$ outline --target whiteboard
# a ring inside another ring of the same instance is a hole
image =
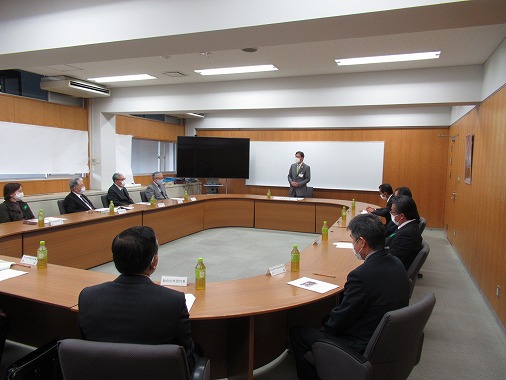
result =
[[[291,163],[295,163],[295,151],[302,151],[305,155],[304,163],[310,166],[311,172],[311,180],[307,185],[315,188],[330,189],[377,191],[378,187],[383,181],[384,141],[368,142],[273,142],[251,141],[250,146],[250,178],[246,181],[246,185],[289,187],[287,177]]]
[[[9,174],[59,174],[88,173],[88,132],[84,131],[0,121],[0,173]]]

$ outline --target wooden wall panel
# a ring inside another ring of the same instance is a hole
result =
[[[506,260],[503,252],[506,242],[503,219],[506,212],[506,157],[504,150],[506,143],[506,87],[486,100],[450,127],[450,135],[456,135],[455,142],[450,141],[448,151],[453,160],[448,165],[448,171],[445,214],[445,226],[447,225],[447,236],[461,256],[462,260],[503,324],[506,325],[506,309],[505,294],[496,295],[497,285],[503,294],[506,287]],[[464,166],[466,143],[466,135],[474,134],[474,147],[471,185],[464,183]],[[457,193],[454,200],[449,200],[453,192]],[[451,170],[453,176],[448,176]]]
[[[131,135],[137,138],[152,140],[167,141],[176,141],[178,136],[185,136],[185,127],[180,125],[170,124],[158,121],[129,116],[117,115],[116,118],[116,133],[120,134]]]
[[[3,121],[10,122],[14,122],[14,100],[12,96],[7,96],[3,94],[0,94],[0,120]]]
[[[9,181],[20,183],[23,189],[24,194],[27,195],[44,194],[62,192],[70,192],[69,183],[70,179],[51,179],[49,180],[35,180],[13,181]],[[88,190],[89,188],[89,178],[84,178],[83,182]],[[0,188],[3,189],[3,186],[9,182],[3,181],[5,182],[0,182]],[[3,199],[3,191],[1,196]]]
[[[396,129],[359,129],[283,130],[198,130],[198,136],[231,137],[244,137],[249,138],[253,141],[385,141],[385,148],[383,181],[391,183],[394,188],[401,186],[408,186],[412,191],[418,206],[420,214],[428,220],[428,226],[442,228],[444,220],[444,210],[446,181],[447,139],[438,137],[439,134],[448,134],[447,129],[431,128],[398,128]],[[314,189],[313,197],[337,199],[350,199],[354,198],[358,201],[384,206],[377,192]],[[244,180],[228,180],[228,193],[266,194],[268,188],[260,186],[246,186]],[[286,188],[271,188],[272,195],[287,196],[288,182]],[[306,162],[311,166],[311,158],[306,156]]]

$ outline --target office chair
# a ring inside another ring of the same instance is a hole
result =
[[[335,379],[338,374],[340,378],[353,380],[360,379],[389,380],[406,379],[415,365],[419,363],[423,344],[424,336],[423,330],[433,310],[436,300],[434,293],[429,293],[418,302],[412,305],[386,313],[380,322],[369,342],[363,355],[341,346],[330,340],[323,340],[317,341],[306,355],[306,359],[315,365],[319,377],[323,380]]]
[[[312,198],[313,196],[313,187],[307,186],[306,189],[307,189],[305,198]]]
[[[67,212],[64,205],[64,201],[62,198],[61,200],[57,200],[57,203],[60,215],[61,214],[67,214]]]
[[[408,277],[410,281],[410,299],[413,292],[414,287],[420,270],[426,260],[427,257],[430,252],[430,247],[423,239],[422,244],[422,248],[417,255],[409,267],[407,271]]]
[[[142,202],[149,202],[149,201],[146,195],[146,191],[140,191],[140,197]]]
[[[102,195],[100,196],[102,203],[102,204],[104,208],[108,208],[109,206],[108,200],[107,199],[107,195]]]
[[[146,379],[155,380],[159,379],[202,380],[210,380],[210,363],[208,359],[201,357],[197,362],[191,375],[188,368],[185,350],[182,346],[168,344],[164,345],[152,345],[121,343],[99,342],[74,339],[66,339],[58,342],[58,352],[64,380],[115,379],[130,380]]]
[[[419,219],[419,228],[420,234],[422,234],[426,226],[427,221],[426,220],[425,218],[421,217]],[[423,278],[423,274],[422,273],[418,273],[417,276],[419,278]]]
[[[9,321],[7,316],[1,309],[0,312],[0,364],[1,362],[5,345],[5,342],[7,338],[7,336]]]

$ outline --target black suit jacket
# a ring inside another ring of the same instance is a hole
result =
[[[71,191],[64,200],[64,205],[66,213],[72,213],[91,210],[81,199],[78,195]],[[92,209],[96,209],[93,204],[84,194],[81,194],[82,199],[83,198],[91,205]]]
[[[391,216],[390,211],[391,213],[392,204],[394,199],[394,195],[393,194],[387,199],[387,204],[385,208],[379,208],[371,212],[373,214],[384,217],[386,220],[385,226],[386,225],[391,221]]]
[[[148,277],[140,275],[120,275],[116,280],[83,289],[79,296],[79,306],[78,321],[81,332],[84,339],[97,341],[145,344],[178,344],[185,348],[191,370],[195,362],[194,344],[191,337],[190,320],[183,293],[160,286],[152,282]]]
[[[400,260],[389,254],[384,250],[380,250],[368,257],[365,262],[350,273],[344,286],[344,294],[341,303],[331,311],[330,317],[324,325],[325,332],[332,335],[339,341],[358,352],[363,352],[371,337],[383,316],[387,312],[407,306],[409,302],[409,281],[405,270]]]
[[[108,205],[112,199],[115,206],[120,206],[127,205],[135,203],[134,202],[130,197],[126,187],[124,187],[120,190],[114,183],[109,189],[107,195],[107,199]]]
[[[422,249],[422,239],[417,221],[413,220],[400,228],[394,234],[387,238],[386,245],[389,253],[399,258],[402,262],[407,270],[420,250]]]
[[[12,201],[4,201],[0,206],[0,223],[31,219],[35,218],[29,206],[26,202],[20,201],[16,201],[20,207],[19,209],[15,207]]]

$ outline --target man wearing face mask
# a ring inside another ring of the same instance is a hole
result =
[[[145,191],[146,196],[149,201],[153,195],[156,200],[167,199],[167,196],[163,179],[163,175],[160,171],[155,171],[152,175],[153,182],[149,185],[147,187]]]
[[[303,164],[304,157],[304,153],[301,151],[297,151],[295,154],[295,162],[290,167],[288,175],[288,181],[290,185],[289,192],[289,197],[305,197],[307,192],[307,183],[310,182],[311,177],[310,172],[310,166],[304,163]]]
[[[381,198],[387,202],[386,207],[382,208],[374,208],[370,206],[367,207],[366,210],[369,213],[380,216],[385,218],[386,222],[385,223],[385,227],[391,220],[390,211],[394,197],[393,194],[393,190],[391,185],[387,183],[384,183],[379,186],[379,193]]]
[[[125,189],[126,180],[125,176],[121,173],[115,173],[112,178],[113,182],[114,182],[109,189],[107,195],[107,200],[108,204],[112,200],[115,206],[124,206],[129,205],[135,203],[130,197],[128,192],[126,188]]]
[[[378,217],[370,214],[361,214],[354,217],[350,222],[348,228],[352,242],[354,255],[360,260],[364,260],[363,264],[350,272],[345,283],[343,297],[341,303],[331,311],[329,316],[320,329],[299,326],[290,329],[290,340],[296,363],[298,378],[304,380],[318,379],[315,367],[305,359],[305,354],[312,349],[314,342],[323,338],[332,340],[339,344],[359,353],[363,353],[371,337],[383,316],[387,312],[407,306],[409,302],[409,281],[405,270],[400,260],[384,251],[384,228]]]
[[[69,181],[70,192],[64,200],[64,207],[67,213],[72,213],[84,211],[94,210],[95,208],[91,201],[84,195],[86,189],[83,183],[83,179],[79,177],[73,179]]]
[[[4,202],[0,206],[0,223],[31,219],[35,218],[28,204],[22,200],[24,196],[23,190],[20,183],[8,183],[4,185]]]
[[[385,245],[389,253],[399,258],[402,262],[407,270],[422,247],[422,239],[418,225],[419,217],[415,201],[409,196],[404,195],[399,197],[395,198],[392,205],[391,214],[392,221],[398,226],[396,231],[387,238]]]

